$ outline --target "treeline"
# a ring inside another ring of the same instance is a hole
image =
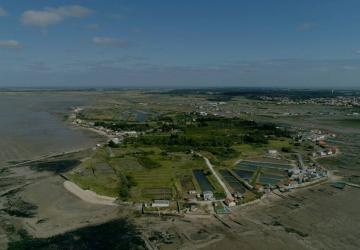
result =
[[[119,180],[118,191],[119,196],[122,200],[126,200],[130,198],[131,196],[130,192],[131,188],[132,187],[137,185],[137,184],[132,176],[128,175],[124,175],[122,172],[118,172],[117,175]]]
[[[249,120],[245,120],[238,118],[228,118],[220,117],[208,116],[206,117],[202,117],[197,120],[199,127],[213,127],[221,129],[221,128],[228,129],[238,129],[244,131],[248,131],[247,135],[242,138],[246,141],[244,142],[255,143],[264,143],[260,138],[268,136],[285,137],[292,137],[289,131],[285,129],[279,128],[274,124],[270,123],[258,123],[254,121]]]
[[[268,123],[256,123],[255,121],[245,120],[238,118],[230,118],[214,116],[200,116],[194,113],[189,114],[182,114],[174,117],[164,116],[158,117],[157,122],[154,121],[150,123],[136,123],[120,121],[116,122],[98,121],[93,124],[96,126],[101,126],[116,131],[132,130],[142,132],[152,130],[152,131],[171,132],[175,131],[182,132],[191,132],[193,128],[204,128],[215,133],[219,133],[220,137],[224,137],[220,133],[226,130],[233,136],[232,132],[236,134],[242,132],[249,135],[242,138],[249,143],[264,143],[264,139],[259,138],[263,135],[272,135],[280,137],[289,137],[290,135],[287,130],[277,128],[274,124]],[[197,142],[192,141],[192,138],[180,138],[178,142],[184,145],[186,139],[186,144],[193,145],[197,143]],[[216,146],[217,141],[223,140],[227,141],[224,139],[214,138],[211,142],[207,141],[204,143]],[[166,138],[162,140],[168,140],[162,144],[173,144],[174,138],[167,139]]]
[[[292,100],[305,100],[313,98],[328,98],[340,96],[358,96],[359,94],[354,91],[338,90],[334,91],[330,90],[319,90],[297,89],[291,89],[269,88],[209,88],[205,89],[182,89],[165,92],[162,94],[167,94],[177,96],[197,95],[206,96],[209,101],[228,101],[235,97],[245,97],[251,99],[258,99],[262,96],[275,97],[286,97]]]
[[[149,135],[141,136],[137,138],[127,138],[124,143],[137,143],[145,145],[153,145],[176,146],[187,146],[191,148],[196,148],[214,146],[231,146],[233,143],[232,139],[219,136],[202,137],[195,138],[197,137],[182,135],[173,134],[169,135]]]
[[[196,137],[184,135],[149,135],[141,136],[137,138],[126,138],[124,143],[144,145],[150,146],[153,145],[167,146],[170,147],[175,146],[182,149],[178,151],[184,151],[188,150],[192,148],[197,149],[212,147],[230,147],[236,144],[244,143],[257,144],[268,144],[268,137],[266,137],[261,133],[250,133],[252,134],[241,135],[232,137],[218,136],[210,136],[206,137],[202,136]]]
[[[126,138],[125,143],[131,143],[147,145],[157,145],[176,148],[180,151],[185,151],[191,149],[201,149],[205,147],[223,147],[228,148],[236,144],[244,143],[253,144],[267,144],[269,139],[276,137],[291,137],[290,133],[285,129],[278,128],[273,124],[267,123],[263,124],[259,124],[253,121],[249,121],[236,118],[210,117],[201,117],[196,120],[196,123],[189,126],[177,126],[171,127],[171,123],[167,124],[170,128],[181,128],[181,133],[155,134],[149,134],[141,136],[137,138]],[[193,130],[195,126],[197,130]],[[199,128],[204,128],[200,130]]]
[[[122,131],[120,130],[127,131],[145,131],[149,129],[150,128],[149,124],[145,123],[138,123],[120,122],[112,122],[96,121],[94,124],[94,126],[100,126],[116,131]]]

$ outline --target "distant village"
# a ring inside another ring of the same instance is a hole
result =
[[[300,105],[303,104],[317,104],[333,106],[358,107],[360,106],[360,97],[358,96],[339,96],[331,98],[312,98],[301,100],[293,100],[287,97],[277,97],[263,96],[258,97],[262,100],[267,101],[271,101],[275,102],[279,105],[288,104]]]
[[[308,132],[299,132],[297,137],[294,141],[301,142],[304,140],[310,141],[314,143],[315,145],[312,155],[315,158],[328,156],[335,155],[338,153],[338,149],[335,147],[330,145],[325,141],[331,138],[336,138],[336,134],[328,132],[324,132],[320,130],[312,130]]]

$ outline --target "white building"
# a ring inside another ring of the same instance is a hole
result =
[[[137,137],[137,132],[135,131],[125,131],[121,133],[123,134],[122,135],[130,137]]]
[[[196,190],[190,190],[187,192],[191,195],[196,195],[197,194]]]
[[[268,150],[268,154],[272,156],[277,156],[278,155],[278,151],[276,150]]]
[[[291,169],[287,169],[289,170],[287,171],[293,175],[297,175],[301,173],[301,170],[300,169],[296,167],[295,169],[295,167]]]
[[[229,198],[225,199],[225,201],[224,201],[227,206],[232,207],[236,206],[236,204],[234,200],[232,199],[227,199]]]
[[[204,200],[212,200],[214,196],[212,191],[205,191],[204,190],[203,195]]]
[[[120,143],[120,139],[118,138],[113,138],[111,139],[112,143],[115,143],[113,144],[118,145]]]
[[[170,201],[168,200],[154,200],[153,204],[152,202],[152,207],[169,207],[170,205]]]

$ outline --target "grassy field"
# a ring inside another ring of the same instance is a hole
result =
[[[360,127],[360,118],[356,119],[345,119],[337,120],[333,121],[341,125],[346,127],[355,128],[359,129]]]
[[[280,159],[276,161],[295,164],[296,160],[295,152],[303,155],[305,163],[311,160],[310,154],[313,149],[305,143],[298,145],[294,144],[287,126],[277,125],[271,122],[277,121],[282,122],[294,118],[286,114],[288,110],[298,119],[302,120],[326,114],[321,106],[307,105],[278,105],[274,103],[247,99],[243,97],[235,97],[228,101],[221,104],[209,101],[207,95],[176,95],[170,96],[162,93],[135,91],[109,92],[99,96],[96,105],[85,108],[80,114],[80,118],[86,121],[94,122],[98,125],[120,131],[129,130],[142,131],[137,138],[125,138],[123,145],[118,148],[103,147],[99,149],[76,169],[67,174],[69,178],[84,187],[106,195],[117,196],[130,200],[148,200],[156,198],[178,198],[185,197],[187,192],[194,189],[200,191],[199,186],[194,179],[192,169],[206,169],[203,159],[197,158],[190,152],[199,152],[210,159],[213,165],[218,169],[234,167],[239,160],[265,161],[270,162],[274,160],[268,157],[268,150],[278,150]],[[208,179],[219,193],[224,192],[214,178],[209,174]],[[217,115],[201,115],[201,109]],[[357,124],[352,119],[346,123]],[[335,108],[331,112],[338,112]]]
[[[140,147],[128,146],[114,149],[107,147],[99,149],[92,156],[71,172],[67,173],[67,177],[71,180],[79,184],[83,188],[90,189],[98,193],[111,196],[119,196],[120,189],[124,184],[124,179],[131,180],[132,184],[129,191],[129,195],[128,199],[133,200],[162,198],[164,195],[168,198],[175,198],[184,194],[189,191],[182,184],[182,180],[188,178],[192,179],[192,169],[201,169],[206,167],[203,159],[193,155],[180,152],[167,153],[156,147]],[[159,164],[158,166],[149,168],[142,162],[138,160],[145,156],[149,159]],[[162,188],[165,192],[160,192]]]

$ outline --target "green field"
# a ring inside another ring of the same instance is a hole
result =
[[[310,117],[309,112],[304,112],[300,106],[277,106],[271,103],[267,106],[261,105],[257,101],[247,99],[243,97],[235,97],[227,102],[220,105],[209,102],[206,95],[175,95],[171,98],[165,93],[144,93],[140,91],[126,91],[128,92],[107,93],[98,98],[98,103],[81,111],[79,118],[96,126],[118,131],[138,131],[138,137],[126,137],[120,147],[116,148],[107,146],[98,149],[76,169],[66,175],[81,186],[95,191],[99,193],[121,198],[125,200],[149,200],[157,198],[176,199],[184,198],[189,190],[201,191],[193,175],[193,169],[203,169],[207,171],[203,159],[194,156],[193,152],[198,152],[207,157],[217,169],[233,168],[239,160],[264,161],[268,162],[275,161],[294,164],[296,160],[295,153],[303,154],[305,163],[310,161],[311,145],[306,143],[300,144],[295,144],[287,126],[278,126],[268,121],[274,118],[288,119],[279,115],[284,108],[291,108],[304,118]],[[210,174],[206,177],[215,188],[215,192],[220,194],[224,192],[213,176]],[[271,181],[271,175],[273,171],[266,170],[253,182],[264,181]],[[220,112],[224,110],[231,115],[204,115],[197,111],[204,108],[211,113]],[[279,151],[279,159],[269,158],[268,153],[270,149]],[[257,112],[256,118],[257,122],[253,120],[252,112]],[[248,112],[236,113],[239,108]],[[321,109],[316,106],[315,111]]]
[[[68,178],[77,183],[83,188],[90,189],[101,194],[108,195],[116,197],[120,195],[121,189],[130,182],[129,190],[129,195],[122,198],[127,199],[136,200],[143,199],[152,199],[162,197],[160,189],[164,189],[168,196],[170,189],[170,198],[175,198],[188,191],[180,182],[185,178],[192,178],[192,169],[197,168],[205,168],[204,160],[194,155],[178,152],[166,153],[160,149],[155,147],[137,147],[127,146],[115,149],[107,147],[99,149],[94,153],[92,157],[86,160],[78,167],[67,174]],[[146,162],[139,160],[144,158],[155,162],[159,165],[149,167]]]

